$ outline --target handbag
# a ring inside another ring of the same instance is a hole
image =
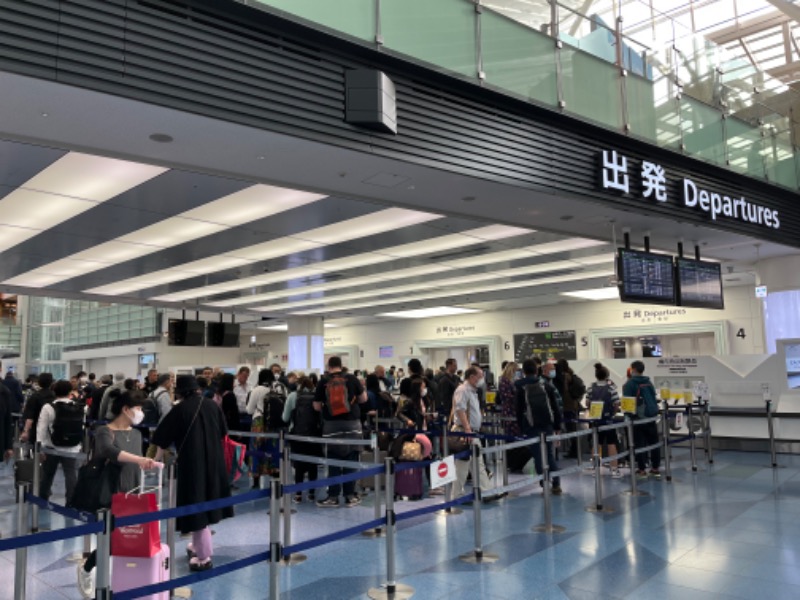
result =
[[[112,496],[119,490],[121,466],[107,460],[94,458],[94,448],[92,447],[90,456],[87,462],[79,468],[77,480],[72,496],[68,499],[67,507],[81,511],[94,513],[103,508],[110,508],[112,503]]]
[[[402,448],[399,460],[404,461],[413,462],[422,461],[422,445],[415,441],[411,441],[409,442],[404,442]]]
[[[112,497],[119,488],[120,468],[115,464],[105,461],[90,460],[89,462],[80,467],[76,484],[72,496],[67,504],[68,507],[81,511],[94,513],[103,508],[109,508],[112,504]]]
[[[158,521],[148,523],[114,528],[112,533],[111,546],[111,553],[115,556],[138,557],[149,558],[154,556],[161,550],[160,530]],[[157,499],[154,493],[133,494],[117,493],[112,496],[111,505],[111,511],[115,518],[157,511]]]

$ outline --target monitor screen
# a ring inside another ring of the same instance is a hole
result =
[[[676,261],[676,276],[678,288],[678,304],[682,306],[715,309],[724,309],[724,302],[722,286],[721,267],[719,263],[707,262],[678,257]]]
[[[170,319],[168,325],[168,344],[176,346],[203,346],[205,341],[205,321],[192,321],[177,319]]]
[[[675,304],[675,291],[673,261],[671,256],[620,248],[618,271],[620,298],[622,302],[632,302],[666,304]]]
[[[208,322],[208,346],[215,347],[238,347],[240,344],[240,325],[235,323]]]

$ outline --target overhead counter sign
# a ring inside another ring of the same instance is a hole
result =
[[[613,150],[603,150],[601,154],[601,185],[604,190],[610,190],[629,195],[636,195],[636,189],[642,198],[661,203],[673,202],[679,206],[704,212],[714,221],[721,219],[732,219],[777,230],[781,228],[779,211],[749,201],[744,197],[726,193],[722,190],[706,189],[688,177],[682,178],[676,182],[679,198],[670,199],[667,174],[663,166],[647,160],[635,161]]]

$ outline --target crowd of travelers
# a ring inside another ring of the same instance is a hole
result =
[[[230,467],[222,449],[229,432],[249,448],[249,467],[253,488],[262,486],[262,478],[277,475],[274,441],[234,435],[244,430],[257,433],[282,431],[305,438],[362,439],[374,429],[393,429],[395,435],[378,434],[382,448],[401,461],[409,443],[419,444],[416,460],[444,456],[443,430],[450,431],[451,453],[463,441],[467,447],[482,441],[471,434],[481,432],[487,412],[487,394],[496,394],[492,409],[502,422],[505,435],[514,438],[548,436],[579,428],[579,415],[590,405],[602,402],[601,421],[611,423],[620,412],[620,390],[603,364],[595,364],[595,380],[587,387],[565,359],[504,361],[497,382],[491,371],[474,362],[462,371],[452,357],[435,372],[415,358],[407,362],[406,369],[379,365],[370,371],[349,371],[338,356],[330,356],[323,374],[284,371],[278,363],[258,371],[253,385],[249,368],[243,365],[235,374],[206,366],[197,376],[149,371],[142,381],[118,373],[102,376],[81,372],[67,380],[54,380],[51,373],[41,373],[20,383],[11,371],[0,384],[0,438],[6,459],[12,457],[15,438],[27,448],[39,443],[58,454],[42,453],[38,496],[48,500],[59,464],[64,472],[67,504],[73,499],[81,461],[69,455],[89,451],[92,460],[106,461],[119,469],[117,492],[135,489],[139,470],[161,468],[164,461],[177,461],[177,505],[183,506],[230,496],[231,490]],[[231,509],[219,509],[176,519],[178,530],[193,537],[188,549],[190,570],[212,569],[213,548],[209,526],[233,515]],[[650,416],[656,393],[641,361],[633,361],[621,394],[637,398],[637,418]],[[361,497],[354,480],[307,492],[307,500],[323,508],[359,506]],[[509,454],[509,470],[519,472],[532,457],[537,474],[543,472],[542,455],[534,444]],[[95,559],[94,553],[78,567],[78,587],[85,598],[94,597],[93,571]],[[659,478],[660,452],[637,455],[636,476]],[[577,458],[578,447],[573,443],[566,449],[548,441],[546,455],[550,471],[558,471],[558,457]],[[341,461],[359,461],[359,446],[340,443],[328,446],[327,457]],[[317,480],[318,464],[293,460],[294,481]],[[308,439],[291,442],[292,453],[315,457],[323,456],[322,446]],[[655,422],[636,427],[636,446],[654,444],[658,435]],[[456,460],[455,498],[461,496],[470,473],[469,460]],[[602,432],[600,443],[612,456],[620,445],[616,429]],[[476,486],[489,491],[491,475],[481,456]],[[348,471],[339,464],[329,466],[328,476],[334,478]],[[619,463],[613,460],[609,469],[612,478],[621,477]],[[552,478],[552,494],[562,494],[560,477]],[[21,413],[18,432],[13,431],[11,413]],[[292,502],[303,503],[303,493],[296,493]],[[499,499],[501,495],[484,497],[487,502]],[[430,495],[443,493],[442,489],[431,489]],[[433,445],[428,433],[436,434]]]

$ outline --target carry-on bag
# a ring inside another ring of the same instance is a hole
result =
[[[412,500],[421,498],[423,494],[423,468],[413,468],[395,472],[395,495],[407,497]]]
[[[112,556],[112,577],[111,586],[114,594],[124,591],[167,581],[170,579],[169,568],[171,559],[168,545],[159,543],[159,548],[155,555],[146,557]],[[169,600],[169,590],[160,593],[142,596],[142,600]]]

